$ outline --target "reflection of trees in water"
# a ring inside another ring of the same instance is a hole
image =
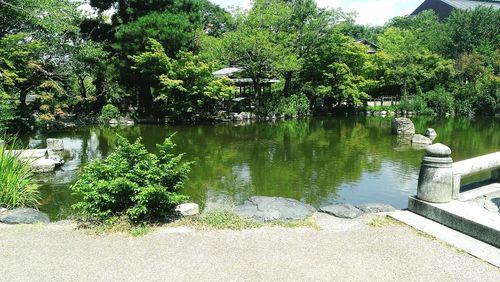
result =
[[[253,195],[281,196],[295,198],[314,204],[324,202],[325,198],[336,198],[340,186],[357,187],[366,173],[376,177],[384,177],[383,172],[391,168],[392,174],[387,180],[387,185],[395,185],[394,189],[401,185],[408,186],[408,181],[417,174],[424,151],[413,150],[410,146],[403,146],[395,136],[391,135],[390,118],[371,117],[367,118],[320,118],[269,123],[252,123],[244,125],[226,124],[191,126],[168,126],[146,125],[127,127],[100,126],[80,128],[70,131],[46,134],[42,137],[63,137],[81,141],[73,156],[85,164],[88,160],[106,156],[114,149],[118,133],[132,141],[141,136],[145,145],[151,151],[169,135],[176,132],[177,152],[186,152],[186,159],[195,161],[185,191],[197,202],[225,197],[237,203]],[[437,119],[433,117],[415,117],[414,121],[418,133],[424,133],[427,127],[434,127],[438,134],[436,141],[452,147],[454,161],[491,152],[500,149],[500,126],[496,119]],[[71,193],[56,195],[61,191],[57,183],[48,183],[45,194],[48,202],[61,202],[70,201]]]

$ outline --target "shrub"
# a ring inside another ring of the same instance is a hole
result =
[[[455,94],[455,113],[458,115],[470,115],[474,113],[474,106],[476,97],[475,88],[473,84],[470,84],[463,88],[460,88]]]
[[[476,114],[483,115],[493,115],[500,114],[500,78],[496,77],[489,78],[485,78],[478,82],[476,86],[477,96],[474,105]]]
[[[120,117],[121,115],[119,109],[115,106],[111,104],[107,104],[102,108],[100,118],[103,122],[107,122],[112,119],[116,119]]]
[[[182,161],[183,155],[175,155],[171,153],[175,146],[170,135],[163,143],[157,145],[158,154],[148,153],[138,138],[134,143],[128,142],[125,138],[118,136],[118,148],[104,160],[96,160],[85,166],[82,177],[70,188],[82,199],[73,206],[84,220],[102,222],[117,217],[125,217],[134,222],[152,222],[162,220],[174,213],[174,207],[188,198],[178,193],[187,178],[191,163]]]
[[[280,112],[288,116],[308,116],[310,113],[310,105],[309,100],[306,95],[302,93],[297,93],[299,94],[294,94],[289,97],[285,97],[281,99],[279,109]]]
[[[427,103],[427,104],[436,114],[441,115],[452,114],[454,109],[454,99],[452,94],[447,91],[442,87],[437,87],[436,89],[429,91],[424,94],[424,99]]]
[[[19,160],[17,155],[11,150],[6,150],[6,146],[0,146],[0,207],[10,208],[23,207],[34,207],[39,203],[38,201],[40,196],[38,186],[35,182],[32,176],[32,171],[29,164],[23,163]],[[14,148],[13,144],[10,149]]]
[[[405,110],[414,112],[423,115],[430,115],[434,114],[434,111],[429,107],[428,106],[426,100],[421,96],[416,96],[412,99],[403,99],[400,104],[399,107],[401,110]]]

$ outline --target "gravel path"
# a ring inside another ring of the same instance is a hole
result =
[[[381,227],[377,228],[366,225],[367,217],[354,220],[343,220],[322,214],[316,214],[317,222],[324,228],[320,231],[302,228],[291,229],[279,228],[268,228],[240,231],[194,231],[187,228],[160,228],[148,235],[136,238],[123,235],[112,235],[98,236],[86,235],[69,224],[52,224],[40,226],[12,226],[0,225],[0,281],[200,281],[416,281],[500,281],[500,269],[426,237],[419,235],[409,227],[400,225]]]

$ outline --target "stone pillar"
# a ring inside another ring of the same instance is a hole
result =
[[[453,183],[452,170],[452,161],[450,148],[442,144],[438,143],[437,144],[431,145],[426,148],[426,155],[423,159],[421,166],[418,183],[417,192],[417,198],[418,198],[424,201],[436,203],[444,203],[452,200]]]

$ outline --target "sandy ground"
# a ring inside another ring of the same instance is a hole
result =
[[[239,231],[195,231],[188,228],[159,228],[146,236],[134,237],[119,234],[98,236],[86,234],[67,223],[54,223],[46,225],[24,226],[14,226],[0,225],[0,281],[194,281],[442,281],[500,281],[500,269],[430,238],[418,234],[415,230],[403,225],[389,225],[376,228],[365,224],[371,220],[369,215],[355,220],[342,220],[323,214],[316,214],[315,218],[323,230],[300,228],[291,229],[278,227]]]

